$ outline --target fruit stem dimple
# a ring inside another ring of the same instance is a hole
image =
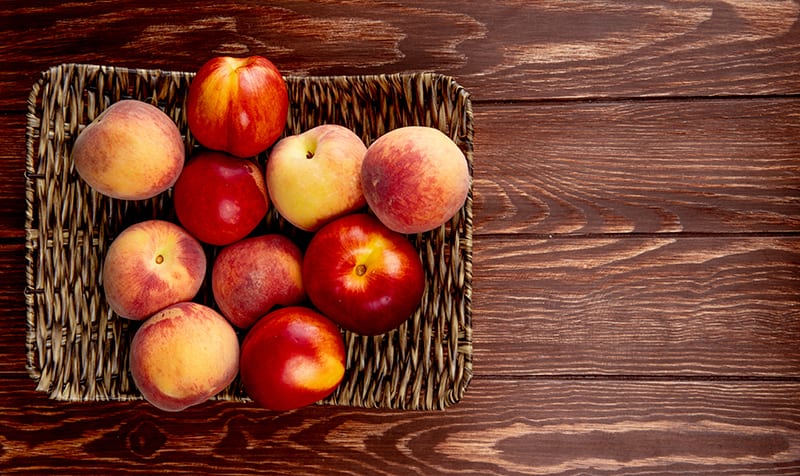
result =
[[[160,254],[156,256],[155,260],[156,264],[162,264],[164,261],[164,259],[163,255]]]
[[[367,269],[366,265],[362,264],[360,264],[356,267],[355,271],[358,276],[362,276],[366,273]]]

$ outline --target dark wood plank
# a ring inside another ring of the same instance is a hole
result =
[[[800,189],[800,1],[786,0],[506,1],[311,2],[306,0],[222,2],[123,0],[119,2],[34,2],[3,2],[0,11],[0,317],[0,474],[150,474],[154,472],[258,474],[710,474],[800,474]],[[24,245],[24,111],[29,89],[41,70],[64,61],[192,71],[211,55],[267,55],[287,74],[355,74],[432,70],[452,75],[472,92],[476,116],[474,345],[476,374],[463,401],[443,412],[406,412],[316,406],[286,413],[265,412],[243,403],[213,402],[176,414],[161,413],[145,402],[56,403],[37,391],[25,368]]]
[[[475,220],[477,233],[510,233],[567,234],[679,232],[698,233],[764,232],[800,232],[800,100],[765,100],[647,101],[484,106],[475,109]]]
[[[509,237],[476,241],[474,256],[474,331],[476,371],[500,375],[640,375],[687,376],[698,375],[800,377],[800,260],[800,238],[742,237],[674,237],[657,236],[636,238],[528,239]]]
[[[24,238],[25,202],[25,156],[26,146],[25,131],[26,123],[25,116],[21,114],[0,114],[0,238]]]
[[[574,102],[530,105],[479,104],[475,108],[475,225],[477,234],[493,233],[577,234],[675,232],[700,233],[774,232],[800,232],[800,99],[766,99],[742,101],[719,100],[689,101]],[[7,114],[0,126],[0,237],[23,237],[24,197],[25,117],[20,114]]]
[[[25,252],[23,244],[9,244],[1,243],[0,248],[0,275],[2,279],[0,283],[0,378],[9,375],[27,375],[26,366],[26,349],[25,345],[27,329],[26,320],[26,311],[24,291],[25,287]]]
[[[287,74],[349,74],[433,70],[454,76],[480,100],[678,95],[800,94],[800,24],[800,7],[795,1],[724,1],[699,3],[682,0],[652,0],[622,4],[600,0],[585,2],[540,1],[487,2],[449,1],[388,3],[279,1],[275,2],[173,2],[129,1],[94,3],[90,9],[79,3],[11,2],[0,12],[3,40],[0,50],[0,108],[22,111],[27,93],[42,69],[68,61],[194,71],[210,56],[260,54],[269,57]]]
[[[729,376],[800,377],[800,294],[800,238],[744,237],[653,237],[645,238],[526,239],[515,237],[481,238],[475,241],[473,311],[475,366],[479,372],[517,377],[591,375]],[[0,315],[5,325],[0,337],[0,374],[19,375],[24,371],[24,336],[26,331],[22,295],[23,262],[21,245],[0,246],[0,272],[9,279],[0,286]]]
[[[174,415],[161,412],[143,402],[103,403],[55,403],[31,392],[25,380],[4,379],[0,409],[0,466],[4,474],[29,473],[79,473],[150,474],[154,471],[197,474],[222,471],[228,474],[456,474],[463,475],[544,474],[571,475],[580,474],[673,475],[696,474],[796,474],[800,469],[800,384],[768,382],[740,383],[713,382],[498,380],[476,378],[463,401],[443,412],[392,412],[350,408],[310,407],[293,412],[277,413],[261,411],[246,403],[210,402]]]

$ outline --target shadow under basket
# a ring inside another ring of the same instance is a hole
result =
[[[39,390],[58,400],[77,401],[129,400],[142,399],[129,374],[129,343],[139,323],[118,317],[109,309],[102,291],[102,262],[111,240],[124,228],[138,221],[155,218],[175,221],[170,191],[145,201],[114,200],[94,192],[79,178],[71,161],[71,149],[77,134],[109,105],[122,99],[138,99],[158,106],[178,124],[189,152],[197,146],[189,131],[185,113],[186,98],[193,73],[63,63],[44,71],[29,96],[26,135],[26,245],[27,367]],[[464,206],[447,224],[429,232],[407,236],[420,252],[427,282],[420,307],[402,326],[384,335],[369,337],[343,332],[347,354],[345,376],[337,390],[318,404],[397,409],[442,409],[460,400],[472,376],[471,294],[472,290],[472,186]],[[297,134],[320,124],[331,123],[348,127],[369,144],[386,132],[402,126],[419,125],[437,128],[454,140],[464,153],[473,174],[473,118],[469,94],[451,78],[432,73],[313,77],[286,77],[290,106],[285,135]],[[303,247],[309,237],[271,211],[255,233],[283,232]],[[250,402],[238,378],[215,399]],[[214,307],[208,277],[195,301]],[[266,152],[255,158],[262,167],[268,157]],[[209,263],[218,249],[208,246]]]

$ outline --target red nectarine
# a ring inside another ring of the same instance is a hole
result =
[[[288,95],[285,81],[273,63],[261,56],[253,56],[246,58],[222,57],[211,58],[198,71],[189,88],[186,109],[189,128],[196,139],[207,148],[226,152],[239,157],[250,157],[264,151],[280,137],[286,125],[288,109]]]
[[[218,246],[230,244],[243,238],[252,232],[264,218],[269,207],[269,202],[264,177],[260,168],[251,160],[235,157],[218,152],[203,150],[193,156],[184,168],[174,187],[173,194],[175,211],[180,222],[185,228],[201,241]]]
[[[308,308],[295,306],[278,309],[265,316],[254,325],[245,338],[241,348],[240,375],[246,392],[259,406],[274,410],[286,410],[298,408],[318,401],[332,393],[342,380],[345,368],[345,351],[343,338],[337,326],[324,316]]]
[[[420,258],[417,251],[404,235],[392,231],[369,214],[362,213],[344,216],[326,225],[315,234],[308,245],[303,263],[303,278],[307,294],[314,305],[324,314],[346,329],[364,335],[376,335],[392,330],[408,319],[419,306],[425,287],[425,277]]]

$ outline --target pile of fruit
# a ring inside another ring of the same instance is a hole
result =
[[[107,304],[120,317],[141,321],[130,346],[130,367],[133,380],[145,399],[162,410],[178,411],[207,400],[226,388],[239,374],[247,395],[262,407],[281,411],[311,404],[333,393],[345,374],[345,352],[342,329],[363,335],[379,335],[398,327],[419,308],[426,282],[419,254],[405,235],[433,230],[450,220],[464,204],[470,185],[469,167],[459,147],[439,130],[426,127],[403,127],[387,132],[367,147],[355,133],[341,125],[325,124],[282,139],[289,106],[286,82],[272,63],[260,56],[247,58],[217,57],[203,65],[190,85],[186,108],[189,130],[200,145],[187,152],[176,124],[159,108],[138,100],[123,100],[111,105],[77,136],[71,157],[81,178],[96,191],[115,199],[142,200],[172,190],[176,222],[152,219],[133,224],[116,235],[103,259],[102,282]],[[285,234],[256,232],[272,206],[288,222],[311,235],[303,249]],[[192,301],[209,278],[215,308]],[[254,157],[268,151],[266,167],[260,167]],[[204,244],[216,250],[210,263]]]

